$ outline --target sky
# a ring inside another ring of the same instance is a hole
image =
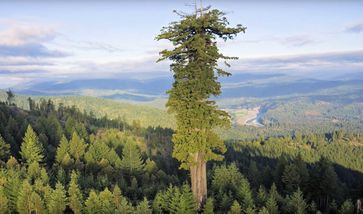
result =
[[[156,63],[159,51],[173,46],[166,41],[156,41],[155,38],[162,27],[181,18],[173,10],[191,13],[194,9],[194,0],[134,1],[118,1],[114,0],[98,1],[79,1],[3,0],[0,4],[0,88],[17,88],[44,81],[67,81],[78,79],[122,78],[123,77],[148,78],[160,75],[171,75],[168,66],[169,62]],[[203,0],[203,6],[210,5],[225,12],[231,25],[241,24],[247,28],[246,33],[238,35],[234,40],[225,42],[219,40],[219,48],[225,55],[236,56],[240,59],[232,62],[232,72],[273,72],[324,77],[363,72],[363,2],[357,1],[253,1]]]

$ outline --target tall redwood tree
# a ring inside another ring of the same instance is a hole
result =
[[[245,32],[246,28],[239,25],[235,27],[230,27],[224,13],[218,10],[204,9],[193,15],[181,15],[181,21],[172,22],[169,26],[162,28],[161,33],[155,38],[158,40],[165,39],[171,41],[174,47],[172,50],[164,50],[160,52],[161,57],[159,61],[167,59],[172,61],[170,67],[174,75],[174,82],[171,89],[167,93],[170,95],[167,103],[168,111],[175,114],[177,127],[173,136],[173,141],[174,145],[173,156],[181,162],[181,167],[190,171],[192,191],[199,204],[203,203],[207,195],[206,163],[210,160],[223,160],[222,154],[226,151],[224,143],[214,131],[216,127],[230,127],[230,117],[227,112],[219,109],[215,102],[211,98],[221,94],[221,85],[218,79],[221,76],[227,76],[232,75],[225,71],[218,66],[218,61],[221,60],[237,59],[237,57],[228,57],[220,53],[217,46],[216,39],[220,38],[224,40],[233,39],[239,32]],[[229,63],[224,63],[229,67]]]

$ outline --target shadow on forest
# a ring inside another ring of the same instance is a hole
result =
[[[231,146],[227,144],[228,149],[225,155],[225,162],[229,164],[234,163],[249,180],[253,189],[257,190],[261,184],[268,188],[274,183],[281,183],[281,177],[276,176],[277,171],[283,161],[287,164],[291,163],[298,158],[296,157],[285,153],[281,156],[277,158],[272,158],[259,154],[259,150],[246,147],[240,147],[240,151],[234,150]],[[354,200],[363,197],[363,173],[359,171],[347,168],[337,163],[329,161],[329,164],[333,167],[338,179],[337,180],[337,192],[340,192],[336,197],[337,200],[349,198]],[[319,163],[317,162],[311,163],[304,161],[310,177],[313,167]],[[251,179],[250,175],[256,172],[250,172],[257,170],[258,174]]]

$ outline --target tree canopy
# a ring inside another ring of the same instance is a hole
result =
[[[214,151],[224,152],[225,148],[222,140],[213,132],[213,128],[218,127],[228,127],[230,124],[230,118],[227,112],[220,110],[214,101],[210,99],[213,96],[217,96],[221,94],[221,86],[218,80],[218,76],[228,76],[230,74],[217,65],[220,60],[238,59],[235,57],[229,57],[220,53],[216,42],[217,37],[224,40],[233,39],[239,32],[243,32],[247,29],[238,24],[236,28],[228,27],[228,22],[224,13],[215,9],[206,11],[201,15],[195,14],[182,16],[180,21],[172,22],[169,26],[165,27],[161,30],[161,34],[156,37],[157,40],[167,39],[174,45],[174,49],[170,50],[164,50],[160,52],[161,57],[159,61],[167,59],[172,61],[170,67],[174,74],[174,82],[171,89],[167,92],[170,96],[167,105],[169,112],[174,113],[176,118],[177,124],[176,132],[173,136],[174,147],[173,156],[181,162],[181,167],[187,169],[195,163],[194,156],[195,152],[202,152],[204,161],[213,160],[221,160],[222,156]]]

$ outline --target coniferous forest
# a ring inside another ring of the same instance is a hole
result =
[[[145,128],[122,121],[97,118],[74,107],[54,106],[51,100],[35,103],[30,99],[31,110],[23,110],[14,105],[0,103],[0,161],[0,201],[1,213],[167,213],[260,213],[353,213],[356,201],[363,196],[363,166],[362,162],[363,146],[363,137],[339,131],[318,135],[314,134],[277,137],[247,141],[226,141],[227,152],[223,161],[208,162],[207,167],[208,196],[203,207],[199,208],[193,196],[189,182],[189,172],[179,169],[180,163],[172,157],[173,145],[171,141],[173,133],[172,129],[156,127]]]
[[[229,140],[223,141],[215,129],[231,127],[231,118],[227,112],[219,108],[213,99],[222,93],[220,79],[232,75],[218,66],[220,60],[234,60],[238,58],[222,55],[217,46],[217,40],[228,41],[248,31],[241,25],[231,27],[223,12],[208,8],[201,8],[191,15],[179,14],[181,19],[162,29],[156,40],[167,40],[172,43],[174,49],[161,51],[159,61],[168,60],[175,80],[167,93],[169,97],[167,104],[168,111],[175,117],[176,125],[173,129],[157,126],[141,126],[137,121],[131,122],[119,117],[115,119],[96,116],[93,112],[81,111],[75,106],[69,107],[46,99],[34,100],[29,96],[26,109],[17,106],[14,101],[16,95],[9,89],[6,102],[0,102],[0,214],[16,213],[23,214],[102,213],[143,214],[160,213],[183,214],[195,213],[266,214],[289,213],[328,213],[347,214],[360,213],[359,204],[363,196],[363,134],[337,129],[324,133],[304,133],[296,132],[280,135]]]

